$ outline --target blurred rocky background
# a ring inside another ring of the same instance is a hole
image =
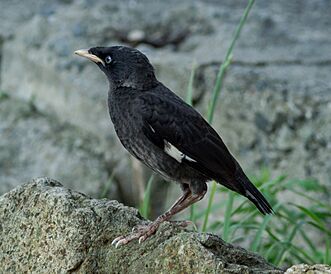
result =
[[[128,205],[136,205],[142,196],[143,186],[150,174],[130,158],[117,139],[110,121],[107,108],[107,83],[105,77],[93,64],[73,55],[74,50],[100,45],[107,46],[121,44],[135,46],[146,54],[154,65],[159,79],[181,96],[185,96],[193,61],[197,64],[196,77],[194,83],[194,105],[201,113],[205,114],[218,68],[224,57],[235,28],[246,5],[246,1],[233,0],[221,1],[157,1],[153,0],[135,1],[114,0],[110,1],[72,0],[43,1],[39,0],[0,0],[0,195],[35,176],[48,176],[61,181],[66,186],[95,197],[103,196],[118,199]],[[216,112],[214,125],[230,149],[237,158],[249,175],[258,174],[263,167],[269,168],[273,176],[285,174],[292,178],[313,178],[330,187],[331,169],[331,4],[330,0],[267,1],[257,0],[235,48],[233,62],[227,74]],[[161,210],[161,198],[170,184],[163,182],[152,197],[159,206],[157,211]]]

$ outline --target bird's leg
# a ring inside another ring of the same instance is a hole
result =
[[[181,211],[185,209],[196,202],[197,202],[203,198],[206,192],[205,190],[204,192],[197,194],[192,194],[190,191],[190,195],[184,200],[181,203],[176,206],[176,208],[172,207],[166,212],[158,217],[154,222],[157,222],[159,218],[159,224],[170,219],[172,216]],[[187,220],[183,220],[185,221],[168,221],[176,225],[184,228],[190,225],[191,225],[196,229],[197,229],[196,225],[191,221]],[[146,238],[141,240],[143,241],[149,237],[147,236]]]
[[[194,203],[202,199],[204,196],[206,192],[207,191],[205,191],[201,193],[195,194],[190,191],[189,192],[188,196],[179,203],[175,203],[170,209],[163,214],[158,217],[153,223],[158,223],[160,224],[165,221],[171,218],[172,216],[185,209]],[[175,220],[174,223],[176,222]],[[180,222],[182,221],[177,221]]]
[[[154,221],[148,225],[142,226],[136,231],[126,236],[120,236],[113,240],[112,245],[113,243],[117,247],[121,245],[124,245],[135,239],[139,239],[139,243],[143,242],[150,236],[154,234],[157,230],[161,223],[169,219],[174,215],[179,212],[183,210],[192,204],[202,199],[205,195],[206,191],[196,194],[192,193],[190,189],[186,189],[183,194],[173,205],[170,209],[160,216]]]
[[[174,203],[167,212],[171,210],[171,209],[175,207],[179,204],[183,202],[191,193],[191,190],[189,188],[185,188],[183,191],[183,193]],[[132,230],[132,232],[135,232],[145,229],[146,225],[139,225],[135,227]],[[166,213],[162,214],[163,215]]]
[[[188,188],[186,188],[183,193],[182,196],[179,197],[170,208],[168,211],[169,211],[173,208],[177,206],[181,203],[186,199],[187,199],[190,194],[191,196],[191,190]]]

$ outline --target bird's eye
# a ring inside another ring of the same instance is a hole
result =
[[[112,59],[110,56],[107,56],[105,59],[105,61],[107,64],[111,63]]]

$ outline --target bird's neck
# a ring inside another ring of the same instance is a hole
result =
[[[109,85],[109,89],[115,91],[119,89],[126,88],[130,88],[136,90],[145,91],[143,90],[148,90],[154,87],[159,83],[154,74],[152,73],[141,73],[139,74],[131,74],[125,78],[119,79],[108,77]]]
[[[121,108],[123,112],[124,110],[125,112],[125,108],[129,107],[129,106],[134,98],[139,95],[140,91],[132,88],[119,86],[121,87],[114,87],[110,86],[108,93],[108,104],[110,111],[114,108]]]
[[[132,102],[133,104],[135,98],[139,95],[139,91],[135,90],[131,88],[120,87],[118,88],[110,88],[108,92],[108,105],[110,117],[115,127],[115,129],[117,129],[121,127],[124,120],[127,119],[127,116],[132,108]]]

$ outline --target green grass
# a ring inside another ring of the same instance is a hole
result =
[[[1,90],[0,91],[0,102],[8,99],[9,98],[9,94],[8,93]]]
[[[108,179],[108,180],[104,186],[103,187],[99,194],[99,198],[107,198],[108,196],[109,191],[111,190],[111,186],[113,185],[114,173],[114,171],[113,171]]]
[[[147,186],[145,190],[144,197],[144,198],[141,205],[140,204],[139,211],[140,213],[143,217],[148,218],[149,216],[149,212],[151,207],[150,203],[151,197],[151,192],[152,184],[154,180],[154,174],[153,176],[152,174],[147,183]]]
[[[220,186],[216,187],[216,194],[222,197],[216,207],[196,209],[195,224],[203,230],[215,233],[222,237],[225,241],[240,245],[252,251],[258,252],[270,262],[279,266],[286,266],[298,263],[322,263],[331,264],[330,247],[331,231],[327,228],[331,223],[331,206],[316,198],[325,195],[327,189],[316,181],[308,180],[291,180],[282,175],[273,180],[262,172],[261,176],[251,180],[258,186],[273,205],[276,214],[264,216],[246,199]],[[210,221],[207,227],[202,227],[207,210],[215,219]],[[276,202],[287,196],[291,197],[291,201],[301,200],[301,204],[290,202]]]

